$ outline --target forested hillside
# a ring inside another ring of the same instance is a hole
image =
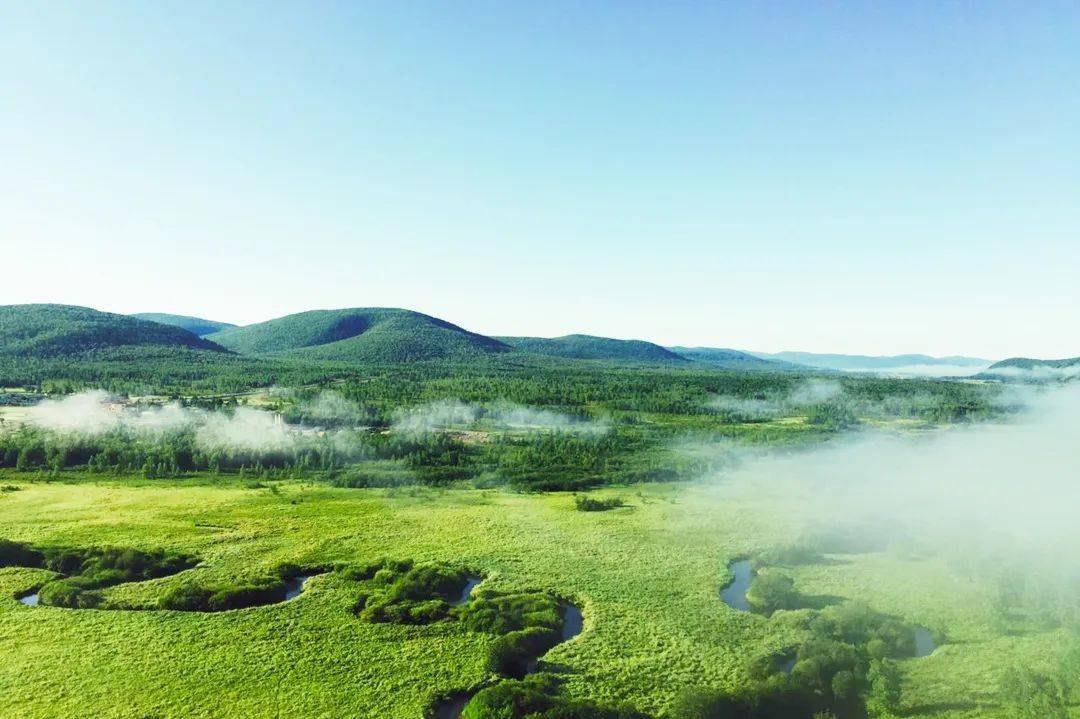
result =
[[[472,357],[508,351],[508,347],[499,341],[466,330],[443,320],[416,312],[393,308],[358,308],[335,310],[319,310],[300,313],[253,325],[225,330],[208,336],[214,341],[241,354],[289,356],[333,361],[394,362]]]
[[[107,313],[84,307],[52,304],[0,306],[0,356],[16,357],[53,358],[125,348],[151,348],[204,350],[217,353],[225,352],[222,347],[180,328],[118,314]]]
[[[624,360],[642,362],[685,363],[687,359],[656,344],[639,340],[624,340],[578,334],[553,338],[525,337],[503,337],[497,338],[519,351],[535,354],[576,359],[605,360]]]

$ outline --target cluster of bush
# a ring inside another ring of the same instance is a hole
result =
[[[48,582],[39,589],[39,600],[41,604],[74,608],[91,608],[99,606],[104,601],[100,589],[127,582],[143,581],[171,575],[196,566],[198,558],[189,554],[160,551],[147,552],[130,548],[107,547],[103,548],[78,548],[58,546],[35,546],[24,543],[0,540],[0,566],[16,566],[47,569],[61,576]]]
[[[566,605],[544,591],[501,593],[485,588],[477,589],[466,602],[458,601],[472,575],[465,569],[442,563],[415,565],[410,561],[381,560],[361,567],[338,567],[340,576],[366,584],[356,607],[359,616],[366,621],[418,624],[440,621],[457,621],[472,631],[494,634],[498,636],[491,646],[487,667],[492,674],[507,679],[482,690],[471,700],[462,716],[478,719],[513,719],[530,716],[579,718],[633,719],[639,714],[603,709],[591,703],[571,701],[559,696],[552,680],[527,675],[535,666],[537,659],[561,641]]]
[[[809,719],[813,717],[861,718],[868,715],[883,716],[896,710],[900,699],[900,682],[896,660],[915,655],[915,628],[898,619],[854,602],[831,605],[819,610],[807,609],[808,600],[795,589],[793,580],[772,565],[793,566],[821,561],[822,556],[816,547],[792,546],[763,551],[751,561],[757,571],[746,596],[749,603],[764,612],[788,611],[773,614],[773,621],[783,621],[805,637],[795,648],[783,651],[766,650],[750,659],[749,671],[753,684],[740,693],[692,692],[682,698],[674,715],[680,719],[727,719],[731,717],[751,719]]]
[[[472,630],[500,635],[491,648],[488,661],[489,670],[501,676],[520,678],[526,674],[535,660],[561,641],[566,607],[546,592],[527,592],[503,594],[481,589],[469,603],[455,609],[456,616]]]
[[[291,564],[280,565],[271,575],[229,581],[221,581],[211,584],[188,582],[171,587],[158,599],[158,608],[163,609],[196,612],[218,612],[277,603],[285,600],[289,587],[289,582],[300,576],[308,576],[325,571],[320,567],[301,567]]]
[[[787,575],[770,567],[762,567],[756,571],[746,595],[747,602],[756,610],[765,614],[770,614],[778,610],[789,610],[801,608],[805,601],[802,594],[795,588],[793,579]]]
[[[625,502],[622,498],[618,497],[605,498],[603,499],[591,497],[587,495],[575,495],[574,500],[575,506],[578,511],[592,512],[603,511],[607,511],[625,506]]]
[[[554,678],[546,675],[533,675],[520,680],[508,679],[481,690],[470,701],[461,714],[462,719],[648,719],[645,715],[630,708],[605,706],[590,701],[569,699],[559,694],[559,686]]]
[[[435,563],[416,566],[409,560],[382,560],[361,568],[341,570],[347,578],[367,582],[369,586],[359,595],[355,609],[362,620],[375,623],[426,624],[449,618],[451,602],[460,596],[470,576],[465,569],[447,564]]]

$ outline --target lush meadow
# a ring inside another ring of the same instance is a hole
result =
[[[383,557],[446,562],[483,572],[485,586],[501,590],[542,590],[573,600],[584,609],[585,632],[545,655],[543,668],[558,674],[565,694],[668,716],[681,693],[701,687],[734,691],[748,684],[752,660],[764,650],[785,650],[800,640],[796,613],[765,616],[731,610],[717,598],[731,559],[795,542],[810,517],[776,516],[766,501],[716,482],[620,488],[599,493],[622,498],[627,506],[599,512],[579,512],[570,494],[525,495],[492,490],[337,489],[291,481],[259,489],[163,481],[151,484],[84,476],[77,483],[23,481],[11,472],[6,478],[19,488],[0,497],[0,524],[4,537],[21,542],[74,546],[111,545],[196,554],[201,566],[176,575],[106,588],[104,610],[25,607],[14,598],[45,580],[44,569],[0,569],[0,629],[9,639],[0,671],[6,717],[88,716],[333,716],[418,717],[437,695],[477,685],[488,676],[485,663],[493,638],[448,621],[418,626],[362,622],[354,612],[357,587],[334,573],[315,577],[298,599],[286,603],[211,614],[158,610],[159,597],[182,581],[224,582],[263,575],[284,563],[303,565],[367,562]],[[994,629],[994,585],[958,575],[938,557],[880,551],[832,557],[832,561],[796,567],[793,574],[801,591],[869,602],[876,609],[932,629],[947,640],[930,658],[902,660],[902,714],[941,717],[1011,716],[999,691],[1012,664],[1049,665],[1068,647],[1066,630],[1054,626],[1012,634]]]

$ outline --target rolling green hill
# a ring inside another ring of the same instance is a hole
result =
[[[723,348],[695,347],[687,347],[675,346],[667,349],[695,362],[706,364],[718,368],[740,370],[803,371],[813,369],[784,361],[764,359],[745,352]]]
[[[991,379],[1014,379],[1024,381],[1072,380],[1080,378],[1080,357],[1053,360],[1044,360],[1028,358],[1011,358],[995,363],[981,373],[976,377]]]
[[[554,338],[524,337],[499,337],[498,339],[518,351],[533,354],[574,359],[607,360],[617,360],[643,362],[679,363],[689,362],[686,358],[655,344],[639,340],[623,340],[585,335],[575,334]]]
[[[0,305],[0,356],[41,359],[62,358],[118,350],[198,350],[222,353],[224,349],[183,329],[123,315],[101,312],[90,308],[55,304]]]
[[[1007,367],[1014,367],[1024,369],[1030,369],[1039,367],[1062,368],[1080,366],[1080,357],[1053,360],[1045,360],[1026,358],[1012,358],[1000,361],[992,365],[988,370],[999,369]]]
[[[137,313],[130,316],[144,320],[179,327],[201,337],[236,326],[230,323],[221,322],[188,316],[163,313]]]
[[[249,355],[276,355],[335,361],[398,362],[434,359],[459,359],[509,351],[508,347],[497,340],[467,331],[446,321],[416,312],[394,308],[356,308],[352,309],[307,311],[252,325],[224,330],[208,336],[211,340],[239,353]]]

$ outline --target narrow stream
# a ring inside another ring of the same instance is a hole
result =
[[[752,581],[753,575],[750,559],[734,560],[728,567],[733,576],[733,580],[720,590],[720,597],[731,608],[741,611],[751,611],[751,607],[747,600],[746,595]]]
[[[482,577],[469,576],[460,595],[456,600],[449,602],[451,606],[459,606],[465,604],[469,599],[476,586],[482,581]]]
[[[473,691],[456,693],[438,702],[430,715],[431,719],[460,719],[463,711],[478,690]],[[583,630],[583,614],[580,608],[571,604],[563,604],[563,622],[560,633],[561,639],[560,644],[580,634]],[[526,669],[526,675],[537,672],[544,654],[529,663]],[[472,588],[468,587],[465,598]]]
[[[753,571],[749,560],[744,559],[731,562],[729,566],[729,570],[733,576],[732,581],[720,590],[720,598],[731,608],[741,611],[751,611],[752,607],[747,600],[746,595],[753,578]],[[938,648],[931,630],[917,625],[915,629],[915,657],[919,658],[929,656]],[[786,676],[790,674],[797,659],[793,657],[784,661],[780,668]]]
[[[301,595],[310,579],[315,575],[305,575],[286,580],[285,585],[286,589],[283,602],[291,600]],[[29,606],[39,606],[39,592],[35,591],[30,593],[17,597],[18,601],[24,605]],[[475,583],[470,586],[467,585],[467,593],[470,592]],[[465,593],[463,601],[468,597]]]
[[[915,627],[915,657],[919,658],[928,656],[936,650],[937,646],[932,633],[926,627]]]
[[[284,601],[288,601],[297,597],[301,594],[308,582],[314,575],[306,575],[293,578],[286,581],[286,591]]]

